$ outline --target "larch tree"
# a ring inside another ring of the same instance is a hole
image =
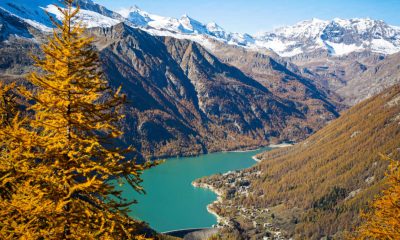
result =
[[[36,132],[29,130],[29,117],[23,115],[20,111],[21,106],[17,102],[17,95],[15,91],[15,84],[5,85],[0,83],[0,113],[1,117],[0,121],[0,201],[0,239],[12,239],[25,237],[25,239],[31,238],[36,239],[43,235],[37,235],[39,227],[34,221],[34,219],[39,219],[45,212],[46,203],[42,197],[43,193],[40,185],[38,176],[46,175],[49,168],[36,164],[35,154],[31,153],[38,147],[36,142],[37,136]]]
[[[359,227],[352,239],[365,240],[381,239],[394,240],[399,239],[400,235],[400,162],[387,157],[383,157],[390,161],[389,170],[386,177],[388,188],[382,192],[382,195],[378,197],[373,201],[370,211],[362,214],[364,221]]]
[[[124,117],[121,112],[125,99],[119,89],[115,91],[110,87],[102,74],[98,54],[92,43],[93,39],[86,36],[77,16],[79,12],[79,6],[73,8],[73,0],[65,0],[66,8],[57,7],[63,17],[62,24],[52,19],[57,28],[42,49],[45,55],[43,59],[35,58],[36,65],[40,70],[29,75],[27,80],[35,86],[33,91],[21,87],[20,92],[24,97],[34,102],[27,111],[33,112],[33,117],[28,118],[14,117],[7,128],[2,128],[0,135],[9,137],[2,137],[1,150],[6,152],[1,157],[1,193],[2,201],[0,210],[1,218],[8,220],[0,224],[0,237],[7,239],[21,238],[31,239],[144,239],[139,233],[143,224],[128,217],[126,208],[135,202],[124,199],[121,192],[115,188],[115,182],[129,184],[135,191],[142,192],[140,173],[153,164],[138,164],[133,160],[129,160],[125,156],[131,149],[122,149],[114,147],[116,140],[122,133],[118,128],[119,121]],[[8,192],[3,194],[4,187],[8,187]],[[3,173],[4,165],[10,168]],[[20,169],[13,169],[21,164]]]

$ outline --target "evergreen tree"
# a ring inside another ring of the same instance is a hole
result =
[[[400,162],[386,157],[383,157],[392,162],[390,163],[387,175],[387,180],[388,188],[382,192],[382,196],[378,197],[371,205],[371,210],[361,216],[366,220],[358,229],[354,239],[366,240],[379,239],[399,239],[400,235]]]
[[[35,116],[22,118],[18,114],[13,118],[7,117],[7,111],[1,111],[2,119],[13,119],[0,130],[2,154],[0,168],[1,194],[0,217],[5,220],[0,223],[0,237],[7,239],[22,238],[31,239],[142,239],[138,234],[143,225],[127,216],[127,207],[135,202],[121,198],[121,192],[115,189],[113,182],[127,183],[137,191],[142,192],[140,173],[151,165],[141,165],[124,157],[131,149],[122,150],[113,146],[115,141],[122,133],[118,129],[118,123],[123,117],[121,109],[126,97],[120,94],[120,89],[114,92],[109,86],[100,70],[98,55],[92,44],[93,39],[84,35],[84,29],[77,21],[78,7],[73,9],[73,0],[66,0],[66,9],[58,8],[64,17],[61,24],[52,19],[57,28],[42,48],[45,55],[44,59],[34,58],[40,70],[29,75],[28,79],[35,87],[35,91],[20,88],[21,95],[34,102],[29,109]]]

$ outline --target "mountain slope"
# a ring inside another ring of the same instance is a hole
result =
[[[6,11],[11,14],[18,17],[23,21],[40,30],[49,32],[53,28],[52,23],[49,19],[47,12],[56,19],[62,20],[57,8],[55,5],[62,7],[64,6],[63,0],[40,0],[36,1],[16,0],[2,0],[0,3],[0,10]],[[97,4],[90,0],[78,0],[77,3],[81,6],[81,10],[78,16],[78,21],[80,21],[88,27],[109,27],[126,20],[117,13],[111,11]]]
[[[299,140],[321,127],[323,123],[336,117],[338,113],[332,104],[327,105],[321,115],[325,119],[317,124],[315,120],[308,117],[309,113],[290,100],[284,99],[271,93],[268,88],[246,75],[237,68],[224,64],[198,44],[190,41],[171,38],[155,38],[142,31],[133,29],[123,24],[119,24],[109,29],[93,29],[92,33],[96,35],[106,74],[115,86],[122,83],[126,92],[132,103],[129,110],[129,136],[126,141],[138,141],[136,145],[140,151],[149,156],[167,156],[181,154],[195,154],[209,151],[226,150],[242,147],[254,147],[274,142]]]
[[[370,97],[380,92],[382,92],[387,88],[396,84],[400,82],[400,53],[396,53],[386,57],[374,65],[370,66],[359,63],[355,66],[356,70],[358,66],[362,71],[358,74],[352,76],[350,82],[349,80],[345,86],[337,90],[338,94],[343,96],[347,95],[346,98],[352,103],[356,103],[363,99],[359,97]]]
[[[315,87],[314,92],[319,94],[317,98],[312,94],[305,94],[303,105],[270,91],[270,87],[250,77],[235,67],[225,64],[197,43],[187,40],[181,40],[169,37],[155,37],[143,31],[131,27],[123,23],[107,28],[93,28],[88,31],[95,37],[106,75],[113,86],[123,85],[123,91],[128,95],[127,120],[123,124],[126,134],[123,140],[126,144],[132,144],[146,157],[159,157],[205,153],[210,151],[231,150],[239,148],[252,148],[282,141],[297,141],[304,138],[338,116],[338,111],[327,95],[323,95],[321,90]],[[0,43],[0,50],[3,54],[0,60],[0,74],[3,79],[19,79],[32,70],[32,62],[28,54],[31,51],[39,53],[39,43],[45,40],[47,33],[39,31],[16,16],[10,15],[10,19],[3,19],[6,24],[21,25],[29,36],[22,37],[11,34]],[[308,109],[312,108],[314,98],[325,103],[320,109],[318,117],[312,116]],[[285,69],[278,69],[283,79],[288,74]]]
[[[226,220],[229,226],[239,230],[244,237],[261,236],[261,233],[274,232],[277,228],[288,237],[293,237],[297,239],[319,239],[323,237],[334,237],[341,239],[343,232],[352,229],[359,221],[359,211],[383,188],[382,181],[388,163],[382,160],[379,155],[381,153],[400,160],[400,86],[398,85],[389,89],[385,92],[353,107],[336,120],[303,142],[292,147],[275,150],[256,156],[263,161],[255,167],[238,173],[221,175],[198,181],[208,184],[225,193],[223,202],[215,204],[211,207]],[[239,179],[233,185],[231,179]],[[251,215],[250,220],[245,217]]]
[[[317,85],[318,81],[314,81],[313,78],[309,79],[297,66],[281,58],[272,52],[261,53],[256,51],[224,44],[214,42],[217,47],[209,50],[214,54],[223,62],[236,67],[262,84],[269,89],[276,95],[285,99],[289,99],[294,102],[299,106],[307,107],[308,116],[314,116],[318,117],[325,107],[333,109],[342,109],[341,104],[342,99],[328,88],[322,85]],[[329,98],[329,103],[324,100]]]
[[[398,68],[399,53],[385,56],[385,55],[369,52],[357,52],[339,57],[329,56],[325,54],[307,55],[301,55],[288,59],[299,67],[302,76],[306,76],[315,82],[336,93],[344,99],[344,103],[351,106],[386,89],[400,82]]]
[[[347,112],[341,117],[302,143],[289,149],[264,154],[260,157],[264,160],[260,169],[268,179],[258,180],[255,185],[263,186],[263,192],[267,193],[264,204],[269,205],[284,201],[289,208],[297,207],[307,209],[305,215],[301,216],[295,230],[300,236],[309,237],[315,237],[323,235],[331,235],[349,228],[358,222],[358,209],[366,204],[381,186],[381,181],[387,165],[379,156],[380,153],[391,156],[395,159],[400,159],[400,152],[398,148],[400,144],[400,86],[398,85],[383,93],[356,106]],[[309,221],[313,218],[319,218],[318,222]],[[335,193],[336,189],[340,189],[343,193]],[[279,188],[286,189],[279,194]],[[295,176],[308,176],[299,179]],[[321,229],[319,233],[317,229]]]

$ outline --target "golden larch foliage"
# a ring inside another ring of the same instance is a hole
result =
[[[365,220],[357,230],[355,236],[351,237],[351,239],[367,240],[378,239],[383,239],[394,240],[400,238],[400,162],[387,157],[383,157],[391,162],[387,175],[387,180],[388,188],[382,192],[382,195],[376,198],[374,202],[372,203],[370,211],[362,214],[363,219]]]
[[[0,239],[145,239],[138,233],[143,225],[127,216],[127,207],[134,202],[121,198],[121,192],[116,190],[113,183],[116,181],[129,183],[137,192],[142,192],[140,173],[151,164],[138,164],[133,160],[126,159],[125,155],[132,149],[121,149],[114,147],[116,140],[122,133],[118,128],[118,122],[124,117],[120,112],[126,98],[119,91],[113,91],[103,77],[97,52],[92,44],[93,39],[85,36],[83,27],[77,21],[79,7],[73,8],[73,0],[65,0],[66,8],[58,8],[64,17],[61,24],[53,20],[57,28],[42,48],[45,55],[43,59],[34,58],[40,70],[29,75],[27,80],[35,86],[34,91],[19,87],[19,93],[34,104],[29,108],[25,117],[15,113],[15,102],[9,93],[11,87],[3,87],[0,91],[1,100],[0,161],[0,198]]]

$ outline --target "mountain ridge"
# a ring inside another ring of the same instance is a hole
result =
[[[189,40],[167,37],[153,36],[144,31],[121,22],[110,27],[99,27],[87,29],[87,33],[93,36],[101,58],[105,74],[114,88],[123,85],[123,92],[127,94],[129,103],[126,109],[127,120],[122,124],[126,133],[121,141],[128,145],[133,144],[146,158],[158,158],[183,155],[195,155],[215,151],[253,148],[283,141],[298,141],[321,127],[328,121],[337,117],[339,111],[326,94],[318,87],[312,90],[316,94],[307,94],[309,90],[299,91],[300,99],[286,99],[269,90],[269,86],[261,83],[234,66],[224,63],[198,43]],[[7,79],[20,79],[34,68],[28,53],[32,50],[40,56],[40,43],[44,41],[49,33],[35,30],[24,22],[33,38],[22,38],[11,34],[0,45],[0,76]],[[319,117],[315,117],[309,110],[316,104],[324,101],[328,104],[319,106]],[[290,71],[282,67],[277,72],[289,77]],[[20,23],[19,17],[11,16],[13,21],[5,19],[7,23],[12,25],[14,20]]]
[[[291,57],[305,52],[309,52],[320,49],[326,50],[329,54],[338,56],[350,53],[356,51],[370,50],[374,52],[388,54],[392,54],[400,51],[400,27],[392,26],[387,24],[381,20],[374,20],[367,18],[353,18],[348,20],[337,18],[330,21],[315,19],[302,21],[291,26],[281,27],[269,32],[260,33],[255,35],[228,32],[215,23],[203,24],[185,15],[180,19],[170,18],[166,18],[155,15],[151,15],[137,7],[132,12],[139,16],[154,16],[149,18],[145,24],[142,23],[142,27],[149,27],[158,30],[165,30],[181,34],[198,35],[205,35],[217,39],[226,43],[260,50],[265,49],[271,49],[283,57]],[[196,23],[190,27],[191,31],[181,30],[183,25],[181,20],[186,18],[189,26],[191,22]],[[338,36],[337,31],[342,31],[338,34],[351,35],[338,40]],[[123,10],[125,18],[129,15],[129,10]],[[300,46],[300,43],[307,41],[310,43],[306,46]],[[155,31],[152,33],[163,35],[163,33]],[[201,43],[206,41],[206,39],[198,41]],[[131,19],[133,23],[135,23],[135,19]],[[211,30],[212,24],[215,28]]]
[[[83,8],[80,17],[88,27],[109,27],[122,22],[142,29],[153,35],[162,36],[173,36],[177,38],[193,40],[206,47],[210,47],[210,38],[229,44],[240,46],[261,51],[272,50],[282,57],[292,57],[304,53],[310,53],[323,50],[332,56],[339,56],[348,54],[353,52],[370,51],[385,54],[392,54],[400,51],[400,27],[388,25],[384,21],[378,20],[355,18],[346,20],[337,18],[329,21],[317,19],[303,21],[291,26],[281,27],[271,31],[252,35],[244,33],[234,33],[226,31],[215,22],[204,24],[192,18],[185,14],[180,18],[164,17],[146,12],[136,6],[116,12],[110,10],[90,0],[79,0],[78,4]],[[14,1],[5,0],[0,4],[0,8],[14,14],[33,26],[42,30],[49,31],[51,26],[46,23],[47,15],[39,11],[44,9],[58,17],[56,9],[51,4],[60,4],[61,0],[42,0],[34,7],[25,1],[19,0]],[[31,12],[32,8],[38,8]]]

